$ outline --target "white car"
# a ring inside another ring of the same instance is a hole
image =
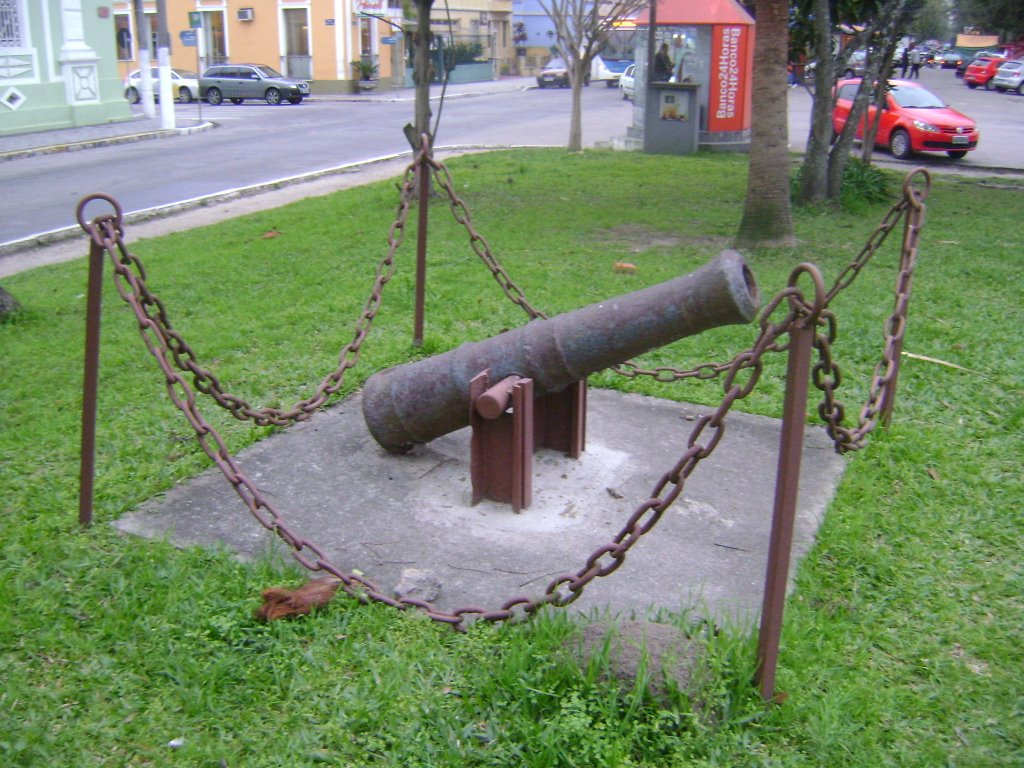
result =
[[[199,90],[198,75],[191,71],[171,68],[171,89],[175,99],[183,103],[190,103],[198,98]],[[140,70],[135,70],[129,74],[128,78],[124,81],[125,95],[129,102],[133,104],[139,103],[141,99],[141,77]],[[159,101],[159,67],[151,67],[152,86],[154,91],[154,98]]]
[[[631,64],[626,68],[624,72],[620,75],[618,85],[620,91],[623,99],[628,100],[634,99],[635,93],[635,64]]]
[[[1001,92],[1013,90],[1019,94],[1024,95],[1024,60],[1015,60],[1001,64],[991,82],[994,88]]]

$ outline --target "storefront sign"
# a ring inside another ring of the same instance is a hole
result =
[[[715,25],[713,29],[710,92],[709,96],[708,131],[738,131],[750,126],[747,112],[750,66],[747,49],[749,36],[748,28],[744,26]]]

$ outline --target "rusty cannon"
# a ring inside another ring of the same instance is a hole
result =
[[[470,381],[483,371],[489,371],[491,382],[515,375],[534,380],[534,397],[558,392],[596,372],[625,361],[644,352],[715,327],[752,321],[760,304],[755,278],[739,252],[726,250],[694,272],[654,286],[594,304],[548,319],[536,319],[521,327],[478,342],[469,342],[440,355],[377,372],[366,381],[363,393],[364,418],[372,436],[386,450],[403,453],[418,443],[425,443],[470,424]]]

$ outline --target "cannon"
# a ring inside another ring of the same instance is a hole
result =
[[[407,452],[415,443],[426,443],[470,424],[470,380],[487,369],[493,382],[515,375],[534,380],[534,397],[559,392],[574,382],[647,351],[715,327],[752,321],[760,304],[755,278],[739,253],[727,250],[694,272],[663,283],[550,318],[533,320],[521,327],[478,342],[470,342],[434,357],[377,372],[366,381],[363,392],[363,415],[372,437],[386,450],[397,453]]]

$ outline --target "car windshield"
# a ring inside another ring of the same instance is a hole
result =
[[[1012,72],[1020,69],[1024,66],[1024,62],[1017,61],[1004,64],[1000,67],[1000,71]]]
[[[281,78],[284,76],[272,68],[268,66],[261,65],[254,68],[261,73],[264,77],[269,78]]]
[[[550,60],[546,66],[543,68],[547,70],[554,69],[565,69],[566,67],[564,60],[558,58]]]
[[[905,108],[942,108],[946,106],[939,98],[929,91],[923,88],[915,87],[904,87],[892,85],[890,89],[890,93],[898,105]]]

